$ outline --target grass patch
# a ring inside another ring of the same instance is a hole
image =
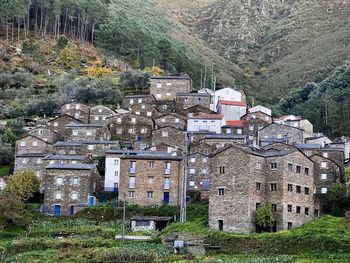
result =
[[[11,173],[12,169],[10,165],[6,165],[4,166],[0,166],[0,177],[5,177],[11,175]]]

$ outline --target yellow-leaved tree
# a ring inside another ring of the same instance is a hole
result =
[[[152,66],[154,67],[147,67],[143,70],[146,72],[150,73],[151,76],[159,76],[164,74],[164,72],[161,68],[157,66]]]
[[[98,59],[92,63],[92,66],[91,66],[86,69],[87,76],[90,78],[98,78],[108,76],[112,74],[112,69],[104,66],[102,66],[102,61],[99,59]]]

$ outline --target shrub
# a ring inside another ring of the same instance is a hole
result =
[[[59,50],[61,50],[67,47],[68,43],[68,40],[65,35],[61,35],[57,40],[56,45],[55,47]]]
[[[28,39],[22,43],[22,53],[31,57],[35,60],[38,61],[42,60],[43,55],[42,54],[40,50],[40,46],[35,41]]]

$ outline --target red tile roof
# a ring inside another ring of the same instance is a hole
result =
[[[219,100],[220,103],[225,105],[240,106],[246,106],[246,103],[244,102],[239,101],[223,100]]]
[[[226,126],[231,126],[242,127],[244,125],[244,121],[242,120],[228,120],[230,121],[226,121]]]
[[[224,115],[218,114],[200,114],[202,115],[199,115],[195,116],[189,118],[191,119],[221,119],[225,116]]]

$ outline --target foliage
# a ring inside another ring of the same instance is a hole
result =
[[[346,187],[348,192],[348,196],[350,196],[349,192],[350,194],[350,168],[346,168],[344,174]]]
[[[30,222],[31,217],[30,215],[25,208],[25,205],[20,198],[20,196],[18,196],[12,193],[4,192],[6,193],[0,193],[0,231],[6,226],[9,224],[13,224],[22,227],[27,226]]]
[[[275,223],[275,218],[272,209],[272,205],[269,203],[265,203],[257,209],[256,214],[256,224],[263,230],[271,232],[272,230],[272,228]]]
[[[341,184],[340,182],[335,182],[337,183],[332,184],[327,195],[327,199],[328,201],[331,205],[333,211],[331,211],[337,215],[342,214],[341,212],[344,212],[344,208],[345,209],[350,206],[350,198],[347,194],[347,189],[345,184]]]
[[[5,191],[7,194],[19,197],[21,201],[25,201],[32,197],[33,197],[34,193],[38,191],[39,189],[40,183],[39,181],[33,172],[29,171],[19,171],[11,175],[6,182],[6,186]]]
[[[67,69],[73,69],[78,67],[80,63],[82,55],[80,49],[76,47],[66,47],[61,51],[59,56],[57,60],[57,63]]]
[[[136,71],[123,71],[120,77],[121,85],[121,86],[125,88],[130,87],[137,89],[145,89],[149,87],[149,80],[150,76],[148,72]]]
[[[159,76],[164,74],[164,69],[163,71],[160,67],[156,66],[152,66],[154,67],[148,67],[144,68],[144,71],[149,73],[152,76]]]
[[[56,45],[55,47],[59,50],[62,50],[66,48],[68,44],[69,41],[68,40],[66,36],[64,35],[60,35],[62,36],[59,36],[57,40]]]
[[[3,177],[7,176],[11,174],[11,166],[7,165],[5,166],[1,166],[0,169],[0,178]]]
[[[98,59],[92,63],[92,66],[91,66],[86,69],[87,76],[90,78],[97,78],[109,76],[112,74],[112,70],[110,68],[103,66],[102,65],[102,61],[99,59]]]
[[[37,61],[40,61],[43,57],[42,53],[41,53],[39,45],[34,41],[30,39],[26,39],[22,44],[22,53],[31,57]]]

